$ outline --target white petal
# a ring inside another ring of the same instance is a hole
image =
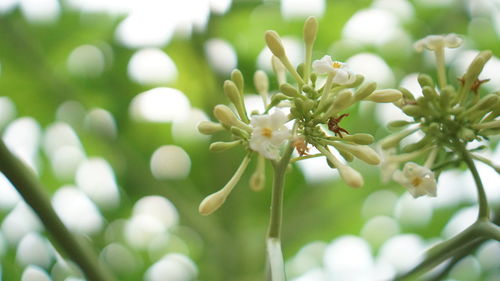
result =
[[[322,59],[313,61],[312,67],[314,72],[320,74],[326,74],[335,71],[335,70],[332,65],[333,63],[330,56],[325,55]]]
[[[251,126],[255,128],[256,127],[268,127],[269,125],[269,116],[267,115],[253,115],[251,121]]]
[[[346,84],[347,81],[349,81],[349,73],[346,71],[340,69],[338,70],[337,70],[336,74],[333,80],[334,83],[339,84]]]
[[[424,50],[425,44],[425,39],[421,39],[417,41],[413,44],[414,49],[418,52],[422,52]]]
[[[446,47],[451,48],[456,48],[460,46],[463,42],[463,39],[457,35],[452,33],[453,34],[447,34],[444,39],[445,41]]]
[[[274,130],[278,130],[280,128],[287,122],[287,118],[285,114],[281,111],[280,110],[276,110],[273,114],[270,115],[270,128]]]

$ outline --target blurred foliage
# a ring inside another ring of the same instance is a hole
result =
[[[0,16],[0,96],[7,96],[16,103],[18,116],[32,116],[45,128],[55,121],[58,107],[65,101],[78,101],[87,109],[98,107],[110,111],[115,118],[118,130],[118,139],[111,140],[86,130],[79,124],[72,124],[82,142],[88,156],[101,156],[110,162],[115,171],[121,194],[121,205],[115,210],[102,212],[108,222],[130,216],[134,202],[146,195],[161,195],[172,201],[180,213],[180,226],[172,231],[187,243],[190,257],[199,265],[199,280],[259,280],[262,276],[265,264],[264,237],[268,221],[271,175],[269,171],[265,190],[255,193],[248,188],[248,182],[254,162],[224,207],[212,216],[202,217],[198,214],[197,207],[202,198],[222,186],[231,176],[243,154],[243,150],[214,155],[208,151],[208,142],[177,142],[171,134],[171,123],[151,123],[134,121],[130,117],[128,107],[133,97],[153,87],[135,83],[127,76],[127,64],[135,50],[124,47],[115,40],[115,29],[122,18],[103,14],[85,14],[62,5],[62,12],[56,23],[36,24],[28,22],[18,9]],[[238,57],[238,67],[245,75],[247,92],[253,92],[252,79],[257,57],[264,46],[263,34],[265,30],[275,29],[282,35],[301,36],[303,19],[286,20],[281,16],[279,2],[234,1],[229,12],[223,15],[211,15],[206,31],[194,33],[191,38],[175,38],[163,49],[177,65],[179,75],[175,82],[166,86],[178,89],[188,96],[192,106],[201,108],[211,116],[210,108],[219,103],[226,103],[221,86],[226,77],[211,70],[204,52],[204,43],[211,38],[223,38],[233,45]],[[381,184],[377,168],[355,163],[363,168],[366,186],[356,191],[339,181],[309,183],[295,165],[287,178],[285,201],[283,243],[285,257],[291,257],[304,245],[314,240],[328,241],[345,234],[358,234],[366,220],[361,213],[362,204],[367,196],[377,190],[387,189],[401,195],[405,189],[392,183],[385,185]],[[500,55],[499,39],[488,19],[471,24],[465,1],[456,1],[451,5],[429,7],[418,2],[414,3],[415,17],[407,20],[403,27],[415,40],[431,33],[436,34],[450,32],[466,34],[477,49],[491,49],[495,55]],[[398,81],[408,73],[424,70],[434,72],[432,64],[425,64],[418,55],[393,54],[381,48],[367,45],[351,51],[344,50],[337,55],[330,47],[342,37],[342,27],[354,13],[371,5],[369,0],[338,0],[327,2],[327,8],[321,19],[315,58],[329,52],[342,61],[353,55],[353,51],[379,53],[393,70]],[[192,167],[188,179],[173,181],[161,181],[154,179],[149,168],[149,160],[154,150],[163,144],[175,144],[184,148],[191,157]],[[108,50],[106,67],[101,76],[84,78],[71,75],[67,68],[68,55],[77,47],[84,44],[94,44]],[[351,112],[344,125],[351,132],[370,132],[379,139],[389,132],[373,118],[374,108],[367,107]],[[443,227],[453,213],[461,206],[436,211],[429,225],[422,227],[401,224],[401,233],[413,232],[428,238],[439,236]],[[23,268],[15,263],[15,248],[10,248],[2,261],[4,280],[18,280]],[[42,171],[39,178],[51,194],[64,184],[54,176],[47,158],[44,154],[41,160]],[[141,280],[143,272],[154,262],[144,252],[136,252],[145,259],[139,271],[127,276],[120,276],[120,280]],[[109,242],[101,234],[91,237],[96,249],[102,249]]]

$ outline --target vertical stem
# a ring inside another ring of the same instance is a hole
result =
[[[489,219],[489,209],[486,195],[481,179],[474,163],[469,152],[464,148],[462,150],[463,159],[470,170],[475,181],[478,195],[479,207],[478,219]]]
[[[439,85],[440,89],[444,89],[444,88],[447,84],[446,72],[445,68],[445,64],[444,47],[440,48],[436,48],[435,53],[437,64],[438,77]]]
[[[280,243],[282,220],[284,185],[284,181],[285,175],[294,147],[291,143],[288,143],[285,151],[280,161],[273,163],[274,173],[272,194],[271,203],[271,210],[270,219],[267,237],[267,244],[272,281],[278,281],[285,280],[283,260]]]
[[[318,105],[317,108],[321,108],[324,103],[326,102],[328,95],[333,83],[333,80],[336,74],[336,72],[335,71],[328,74],[327,79],[323,88],[323,92]]]
[[[53,209],[49,199],[42,187],[36,180],[31,171],[26,168],[22,162],[18,159],[9,151],[4,142],[0,138],[0,171],[7,177],[24,199],[36,213],[52,237],[56,244],[60,246],[72,260],[78,264],[88,280],[97,281],[115,281],[114,277],[102,266],[99,263],[95,254],[85,242],[72,235],[59,218]]]

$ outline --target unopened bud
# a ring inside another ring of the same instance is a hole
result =
[[[305,21],[304,28],[304,41],[306,45],[313,45],[314,42],[316,38],[318,27],[318,22],[316,18],[314,17],[310,17]]]
[[[211,135],[224,129],[222,125],[221,124],[209,121],[201,121],[198,125],[197,127],[199,132],[206,135]]]
[[[284,94],[290,97],[305,98],[305,97],[300,94],[296,88],[291,85],[287,83],[280,85],[280,91]]]
[[[358,89],[357,90],[354,95],[354,99],[355,101],[359,101],[364,99],[374,92],[377,86],[377,83],[375,82],[371,82],[364,85]]]
[[[254,77],[254,84],[256,89],[258,93],[262,95],[265,94],[267,95],[269,88],[269,79],[267,75],[264,71],[260,70],[259,70],[255,72]]]
[[[231,74],[231,79],[235,84],[240,93],[243,93],[244,91],[244,79],[242,74],[240,70],[236,69],[234,69]]]
[[[415,129],[411,129],[413,130],[405,130],[388,136],[381,140],[380,143],[382,149],[388,149],[392,147],[394,147],[398,145],[402,139],[412,134],[417,130]]]
[[[434,82],[430,76],[426,74],[420,73],[417,78],[419,83],[421,87],[422,88],[426,86],[430,86],[428,87],[434,88],[435,86]]]
[[[399,90],[393,89],[385,89],[383,90],[377,90],[375,91],[367,97],[364,99],[371,101],[379,103],[390,103],[395,102],[402,98],[402,94]]]
[[[277,32],[273,31],[274,30],[269,30],[265,32],[265,40],[268,47],[275,56],[281,59],[285,57],[285,50],[283,46],[282,42]]]
[[[406,153],[410,153],[421,149],[432,142],[433,138],[431,137],[427,137],[427,136],[418,141],[419,142],[409,144],[403,147],[402,151]]]
[[[402,109],[405,114],[412,117],[419,117],[423,116],[423,113],[420,107],[416,105],[404,105]]]
[[[229,127],[232,134],[243,139],[247,139],[251,136],[250,135],[247,131],[243,130],[238,127],[235,126]]]
[[[281,101],[289,99],[290,98],[286,95],[281,93],[277,93],[273,95],[271,99],[271,103],[270,103],[269,107],[273,107],[279,104]]]
[[[435,88],[428,86],[424,86],[422,89],[422,93],[424,97],[430,101],[432,101],[436,102],[440,100],[440,96],[439,95],[436,91]]]
[[[466,128],[461,128],[458,133],[459,138],[467,141],[471,141],[475,139],[476,137],[476,136],[473,130]]]
[[[259,155],[257,166],[255,171],[252,175],[249,182],[250,186],[250,188],[254,191],[259,191],[263,189],[265,184],[265,158]]]
[[[366,145],[370,144],[374,142],[374,138],[372,135],[364,133],[360,133],[358,134],[350,135],[346,135],[343,137],[345,140],[353,142],[357,144]]]
[[[273,55],[271,60],[272,68],[276,75],[278,80],[278,84],[280,85],[286,83],[286,69],[282,62],[281,63],[280,59]]]
[[[225,201],[227,197],[227,193],[223,190],[221,190],[208,196],[200,203],[199,208],[199,213],[203,215],[209,215],[216,211]]]
[[[402,120],[395,120],[397,121],[393,121],[388,124],[388,128],[393,130],[396,129],[400,129],[409,125],[413,123],[408,121]]]
[[[224,105],[219,104],[214,107],[214,112],[213,110],[214,115],[219,121],[219,122],[228,127],[235,126],[240,128],[250,133],[252,132],[252,128],[237,118],[233,112],[230,108]]]
[[[221,152],[235,147],[241,144],[241,141],[239,140],[235,141],[229,142],[216,142],[212,143],[209,147],[209,150],[212,152]]]
[[[232,81],[230,80],[226,80],[224,83],[223,88],[224,92],[230,101],[236,106],[240,104],[240,94],[236,84]]]
[[[332,105],[328,111],[327,112],[327,116],[331,116],[341,111],[351,105],[353,101],[353,95],[351,90],[344,90],[342,91],[336,95]]]
[[[347,144],[339,142],[334,142],[336,143],[332,143],[336,148],[346,150],[352,154],[357,158],[371,165],[378,165],[380,162],[380,158],[378,155],[373,149],[366,145],[355,145]]]
[[[482,71],[486,62],[490,59],[492,54],[491,51],[482,51],[476,56],[469,66],[464,76],[464,78],[468,83],[472,83],[479,75]]]
[[[452,105],[452,101],[456,98],[456,94],[455,89],[450,85],[448,85],[442,89],[441,90],[440,100],[440,104],[442,108],[446,108],[451,105]]]
[[[338,170],[341,177],[350,187],[357,188],[361,187],[364,185],[364,181],[362,176],[359,172],[347,165],[342,165],[337,167]]]

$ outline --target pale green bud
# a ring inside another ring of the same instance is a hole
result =
[[[427,99],[431,101],[435,102],[439,101],[440,97],[438,93],[436,92],[435,88],[428,86],[424,86],[422,90],[423,96]]]
[[[389,149],[389,148],[397,146],[400,142],[401,140],[414,133],[417,129],[412,129],[410,130],[405,130],[388,136],[381,140],[380,143],[382,149]]]
[[[343,158],[348,162],[352,162],[354,160],[354,156],[349,152],[345,150],[339,149],[338,150],[338,151]]]
[[[263,95],[265,94],[266,96],[269,90],[269,79],[267,75],[264,71],[260,70],[259,70],[255,72],[254,77],[254,84],[256,89],[259,94]]]
[[[305,97],[299,93],[297,89],[291,85],[287,83],[280,85],[280,91],[284,94],[290,97],[294,97],[303,99]]]
[[[406,153],[414,152],[423,148],[427,145],[431,143],[433,139],[432,137],[427,137],[427,136],[415,143],[409,144],[403,147],[402,151]]]
[[[343,138],[344,140],[353,142],[357,144],[366,145],[370,144],[374,142],[374,138],[372,135],[364,133],[358,133],[360,134],[348,135],[343,136]]]
[[[428,87],[434,88],[435,86],[433,79],[428,75],[423,73],[420,73],[417,78],[419,83],[422,89],[423,88],[426,86],[430,86]]]
[[[290,97],[284,94],[280,93],[277,93],[273,95],[271,99],[271,104],[270,102],[269,107],[273,107],[279,104],[281,101],[289,99]]]
[[[314,17],[310,17],[305,21],[304,28],[304,41],[306,45],[313,45],[313,44],[316,39],[317,32],[318,28],[318,22],[316,18]]]
[[[268,47],[275,56],[281,59],[285,58],[286,56],[284,47],[278,33],[272,30],[269,30],[265,32],[265,40]]]
[[[255,191],[259,191],[263,189],[265,184],[265,158],[259,155],[259,156],[256,169],[252,175],[249,182],[251,190]]]
[[[341,177],[349,186],[356,188],[361,187],[364,183],[363,176],[362,178],[361,174],[349,166],[344,164],[337,159],[327,148],[321,146],[317,146],[317,148],[322,154],[326,156],[330,166],[333,165],[338,170]]]
[[[241,94],[244,93],[244,79],[242,74],[240,70],[236,69],[234,69],[231,74],[231,80],[234,82],[237,87],[237,88]]]
[[[413,123],[408,121],[402,120],[395,120],[397,121],[393,121],[388,124],[388,128],[392,130],[395,130],[403,128]]]
[[[278,83],[280,85],[286,83],[286,69],[282,62],[281,63],[280,59],[273,55],[271,61],[272,67],[277,77]]]
[[[473,113],[475,111],[481,111],[488,110],[495,106],[496,104],[500,99],[496,94],[488,94],[482,98],[473,106],[472,107],[465,111],[465,114],[469,113]]]
[[[414,117],[420,117],[424,115],[421,108],[419,106],[415,105],[406,105],[401,108],[406,115]]]
[[[227,142],[215,142],[211,144],[210,143],[209,150],[212,152],[222,152],[240,145],[242,141],[238,140],[237,141]]]
[[[337,147],[335,148],[346,150],[357,158],[371,165],[378,165],[380,162],[380,158],[376,152],[370,147],[366,145],[355,145],[347,144],[339,142],[335,142],[331,144]]]
[[[202,215],[210,215],[223,205],[228,195],[224,190],[221,190],[208,196],[200,203],[199,208],[199,213]]]
[[[492,55],[491,51],[482,51],[476,56],[469,66],[464,76],[464,78],[467,82],[468,83],[472,83],[479,75],[482,71],[486,62],[490,59]]]
[[[379,103],[390,103],[395,102],[401,99],[402,98],[402,94],[399,90],[393,89],[386,89],[382,90],[377,90],[375,91],[365,98],[365,100],[367,100]]]
[[[231,133],[236,136],[244,139],[248,139],[250,136],[250,135],[247,131],[243,130],[238,127],[234,126],[233,125],[230,129]]]
[[[211,135],[218,132],[223,130],[224,128],[221,124],[209,121],[202,121],[200,122],[199,122],[197,127],[199,132],[206,135]]]
[[[219,121],[222,124],[230,128],[231,126],[235,126],[240,128],[250,133],[252,132],[252,128],[237,118],[233,112],[230,108],[224,105],[219,104],[214,107],[214,112],[213,110],[214,115]]]
[[[466,128],[461,128],[458,133],[458,137],[461,139],[468,141],[471,141],[475,139],[476,137],[476,135],[473,130]]]
[[[495,129],[500,128],[500,120],[495,120],[493,121],[485,122],[477,124],[472,125],[471,127],[472,127],[475,129]]]
[[[371,82],[364,85],[358,89],[357,90],[354,95],[354,99],[355,101],[359,101],[364,99],[374,92],[377,86],[377,83],[375,82]]]
[[[332,105],[328,110],[326,113],[326,116],[332,116],[334,115],[351,105],[353,101],[353,94],[351,90],[344,90],[342,91],[336,95]]]
[[[234,105],[240,117],[245,123],[249,123],[249,120],[246,114],[246,110],[243,103],[243,96],[242,98],[241,93],[238,89],[236,83],[230,80],[226,80],[223,86],[224,92],[228,98]],[[237,72],[240,73],[241,75],[241,72]],[[234,70],[233,73],[235,73]]]
[[[356,74],[353,82],[348,84],[343,84],[342,86],[346,88],[355,88],[362,84],[364,80],[364,76],[359,74]]]
[[[442,89],[441,88],[440,103],[441,107],[445,108],[451,105],[453,100],[456,98],[456,92],[454,88],[450,85],[447,85],[447,86]]]

